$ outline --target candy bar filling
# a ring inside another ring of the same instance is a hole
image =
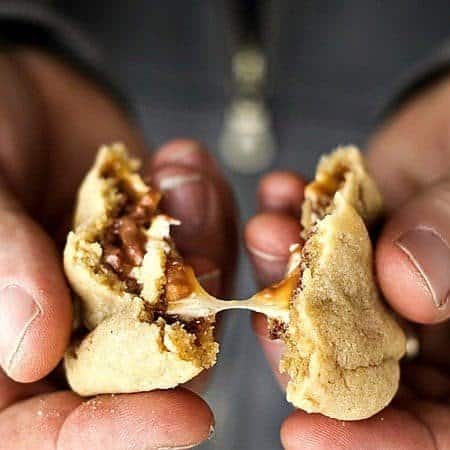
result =
[[[170,225],[170,219],[163,215],[159,214],[158,205],[162,195],[157,191],[152,189],[142,195],[135,194],[125,183],[117,182],[117,188],[120,199],[116,207],[111,213],[110,223],[105,229],[100,241],[102,252],[101,263],[105,270],[113,273],[117,278],[123,282],[127,293],[142,297],[144,285],[137,274],[144,261],[146,253],[150,252],[149,257],[155,256],[160,260],[162,255],[152,255],[152,246],[148,244],[151,239],[160,241],[158,247],[164,247],[164,268],[162,289],[159,290],[157,298],[151,303],[147,301],[143,320],[154,322],[161,318],[168,324],[180,323],[188,333],[195,335],[197,344],[200,336],[207,333],[214,321],[206,317],[186,320],[179,316],[166,314],[168,303],[187,297],[192,292],[193,287],[185,271],[182,259],[175,249],[169,237],[157,236],[148,236],[153,225],[157,228],[156,220],[166,226]]]
[[[129,171],[123,176],[120,167],[105,167],[101,176],[112,184],[110,192],[115,191],[114,207],[108,214],[108,221],[99,240],[102,248],[100,263],[102,270],[114,276],[126,294],[144,299],[146,303],[145,319],[152,322],[162,318],[167,324],[181,322],[186,330],[192,330],[193,334],[201,333],[207,325],[213,323],[215,314],[226,309],[248,309],[266,314],[269,320],[269,330],[272,338],[284,338],[288,332],[292,300],[302,288],[302,274],[308,266],[308,240],[314,235],[316,224],[328,214],[335,192],[344,188],[347,174],[352,174],[352,168],[344,164],[333,163],[322,167],[315,180],[306,187],[302,215],[302,243],[293,247],[286,277],[282,282],[258,293],[247,300],[224,301],[215,298],[202,289],[190,268],[184,265],[170,238],[169,225],[179,223],[159,212],[158,206],[161,196],[157,191],[150,189],[139,179],[138,188],[135,183],[129,183],[126,177],[137,176]]]
[[[131,201],[130,196],[122,193],[123,200],[122,204],[117,210],[117,214],[112,218],[112,222],[105,230],[101,243],[103,250],[101,263],[117,275],[119,279],[125,282],[128,292],[139,295],[142,289],[142,286],[131,273],[134,267],[141,265],[144,257],[145,251],[146,237],[142,229],[150,226],[152,218],[155,215],[160,195],[154,192],[149,192],[136,201]]]

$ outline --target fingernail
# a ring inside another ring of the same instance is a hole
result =
[[[184,446],[166,447],[160,447],[156,450],[184,450],[193,448],[199,445],[205,441],[201,441],[203,442],[198,442],[194,444],[189,444]],[[214,436],[215,434],[215,430],[214,425],[210,425],[209,433],[207,438],[206,438],[206,442],[207,441],[211,440]]]
[[[213,439],[215,435],[215,429],[214,425],[210,425],[210,428],[207,440],[208,440],[208,441]]]
[[[279,255],[260,250],[250,246],[247,243],[247,248],[250,260],[253,266],[255,272],[255,276],[257,279],[260,286],[268,286],[282,279],[285,272],[289,257],[286,255]]]
[[[285,254],[281,255],[278,255],[263,251],[247,245],[247,248],[250,253],[260,259],[266,261],[270,262],[287,261],[289,257],[290,256]]]
[[[197,182],[201,180],[201,175],[195,173],[190,175],[176,175],[164,178],[160,181],[159,186],[161,190],[166,192],[192,183]]]
[[[408,231],[401,235],[395,243],[406,255],[410,261],[420,274],[424,281],[428,289],[431,299],[437,308],[441,308],[445,306],[449,299],[450,289],[450,279],[449,275],[450,265],[450,250],[447,244],[435,231],[425,228],[417,228]]]
[[[281,339],[277,339],[273,340],[269,338],[268,332],[264,332],[263,325],[263,320],[255,317],[253,323],[253,327],[259,339],[267,361],[273,372],[278,382],[279,386],[283,389],[285,389],[289,381],[289,377],[287,374],[281,373],[279,368],[281,359],[286,350],[285,345]]]
[[[183,450],[190,449],[195,447],[200,444],[198,443],[194,444],[190,444],[186,446],[168,447],[160,447],[156,450]]]
[[[191,236],[202,231],[207,216],[209,199],[210,195],[209,190],[209,185],[200,174],[196,173],[186,174],[168,176],[159,180],[159,187],[165,194],[163,201],[163,207],[166,212],[181,221],[183,227]]]
[[[170,158],[167,158],[172,162],[174,162],[182,160],[186,158],[186,156],[190,155],[194,153],[198,153],[198,145],[196,144],[186,143],[188,144],[184,144],[177,146],[179,147],[174,148],[170,154]]]
[[[8,373],[14,365],[16,356],[20,348],[20,346],[29,328],[33,322],[41,313],[40,307],[32,297],[20,287],[15,285],[10,285],[0,290],[0,361],[3,368]]]

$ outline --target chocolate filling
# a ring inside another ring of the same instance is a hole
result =
[[[106,228],[101,242],[103,250],[101,263],[116,274],[120,280],[124,281],[129,292],[135,294],[139,294],[142,287],[131,274],[132,269],[137,266],[141,265],[145,252],[145,248],[146,238],[142,230],[143,227],[149,227],[152,219],[156,212],[158,203],[160,199],[160,194],[154,191],[144,194],[139,200],[134,200],[123,188],[122,192],[124,199],[114,216],[110,225]]]
[[[177,322],[182,324],[187,333],[192,334],[196,337],[194,343],[199,346],[201,343],[200,337],[206,334],[211,326],[211,322],[204,318],[199,318],[187,321],[177,315],[169,316],[163,314],[159,315],[165,320],[167,324],[171,325]]]
[[[280,339],[284,337],[287,330],[287,325],[286,323],[282,321],[277,319],[273,319],[270,323],[269,328],[269,338],[273,340],[278,339]]]
[[[170,325],[177,322],[183,325],[184,329],[190,334],[195,335],[195,344],[200,346],[201,342],[200,337],[208,332],[211,325],[210,321],[206,318],[197,318],[188,321],[177,315],[169,315],[165,314],[167,307],[167,302],[176,301],[187,296],[192,292],[192,288],[186,276],[182,259],[176,251],[171,251],[168,256],[166,264],[166,282],[164,295],[162,295],[159,304],[153,312],[153,320],[157,320],[160,317],[164,319],[166,323]]]
[[[123,200],[113,215],[111,224],[105,230],[101,243],[103,250],[101,262],[106,268],[116,274],[118,278],[125,283],[127,292],[138,295],[141,293],[142,287],[131,274],[133,268],[142,264],[145,251],[146,237],[142,228],[148,228],[154,215],[158,213],[158,204],[162,195],[157,191],[152,191],[135,200],[127,188],[122,183],[119,187]],[[166,314],[167,302],[179,300],[189,295],[192,290],[185,273],[182,259],[175,250],[171,250],[167,258],[166,267],[166,280],[165,291],[156,305],[145,304],[145,313],[142,319],[152,323],[161,317],[169,324],[181,323],[187,332],[196,336],[195,344],[200,345],[200,337],[207,332],[211,324],[209,320],[201,318],[187,321],[178,316]]]
[[[206,318],[198,318],[187,321],[179,315],[168,315],[165,313],[166,309],[166,302],[162,301],[156,305],[145,304],[145,311],[144,316],[141,317],[141,320],[151,323],[155,322],[161,317],[167,324],[171,325],[177,323],[181,324],[187,333],[195,335],[195,339],[194,343],[197,345],[201,345],[201,336],[207,334],[212,324],[210,319]]]

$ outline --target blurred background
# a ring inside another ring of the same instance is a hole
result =
[[[423,1],[418,0],[372,1],[351,0],[329,1],[292,0],[264,1],[185,0],[69,1],[54,1],[55,8],[71,18],[94,38],[103,50],[109,72],[131,99],[149,143],[154,147],[168,139],[179,136],[201,139],[220,159],[237,195],[243,222],[255,212],[254,194],[258,179],[264,171],[274,168],[291,168],[310,176],[319,155],[339,144],[354,143],[362,145],[375,124],[377,115],[392,96],[402,77],[444,42],[449,33],[450,4],[447,0]],[[224,329],[220,358],[205,397],[216,415],[216,438],[200,447],[204,449],[269,450],[279,449],[279,426],[290,409],[272,376],[250,328],[248,314],[229,314]],[[236,296],[244,297],[255,291],[255,286],[245,254],[241,256]]]

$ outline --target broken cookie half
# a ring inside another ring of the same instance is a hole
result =
[[[79,191],[74,221],[74,230],[69,233],[64,253],[64,266],[67,277],[77,297],[78,324],[73,341],[65,356],[65,367],[68,380],[73,390],[82,395],[105,393],[134,392],[173,387],[189,380],[215,363],[218,345],[214,340],[214,315],[184,319],[166,313],[168,303],[192,294],[198,286],[192,273],[187,270],[170,237],[170,226],[180,223],[159,211],[160,193],[144,183],[137,173],[139,162],[129,158],[124,147],[117,144],[101,148],[93,167],[87,175]]]
[[[162,214],[158,207],[160,194],[145,184],[137,174],[138,163],[128,158],[122,145],[101,148],[94,165],[80,188],[73,232],[69,234],[64,255],[65,272],[78,298],[81,325],[65,358],[67,377],[73,389],[84,396],[100,393],[131,392],[173,387],[188,380],[215,363],[218,346],[213,337],[215,314],[226,309],[248,309],[267,314],[271,336],[285,340],[286,350],[280,368],[291,376],[287,391],[288,400],[301,409],[345,420],[361,419],[373,415],[389,403],[398,388],[399,362],[405,350],[405,339],[402,331],[382,304],[373,275],[371,244],[367,229],[382,213],[382,202],[376,186],[368,175],[361,154],[353,147],[340,148],[320,161],[315,180],[306,187],[302,216],[302,246],[294,244],[285,280],[243,301],[225,301],[214,298],[201,288],[191,268],[184,264],[170,237],[170,225],[178,225],[177,221]]]
[[[287,387],[287,399],[296,406],[306,411],[319,413],[342,420],[357,420],[372,416],[389,404],[398,389],[400,371],[399,362],[405,351],[405,336],[391,313],[384,305],[374,277],[372,247],[368,229],[381,218],[383,207],[382,198],[374,182],[368,173],[362,156],[358,149],[352,146],[339,148],[329,155],[321,158],[314,181],[306,186],[301,220],[302,226],[302,244],[293,245],[285,279],[280,283],[255,295],[252,299],[240,303],[251,309],[265,313],[268,317],[270,336],[285,341],[286,349],[280,364],[280,370],[291,377]],[[195,317],[191,302],[182,299],[169,305],[169,311],[176,312],[185,317]],[[212,313],[213,302],[219,310],[219,301],[201,300],[206,310]]]
[[[286,350],[279,367],[291,377],[287,387],[287,399],[296,406],[308,412],[318,412],[337,419],[354,420],[370,417],[388,405],[398,389],[399,377],[399,362],[405,351],[405,335],[383,303],[374,278],[372,247],[367,228],[379,218],[382,211],[382,201],[374,183],[368,175],[360,152],[354,147],[339,148],[330,155],[322,158],[314,181],[306,187],[302,216],[304,245],[293,250],[288,273],[297,277],[297,283],[290,299],[289,325],[282,338],[286,344]]]

